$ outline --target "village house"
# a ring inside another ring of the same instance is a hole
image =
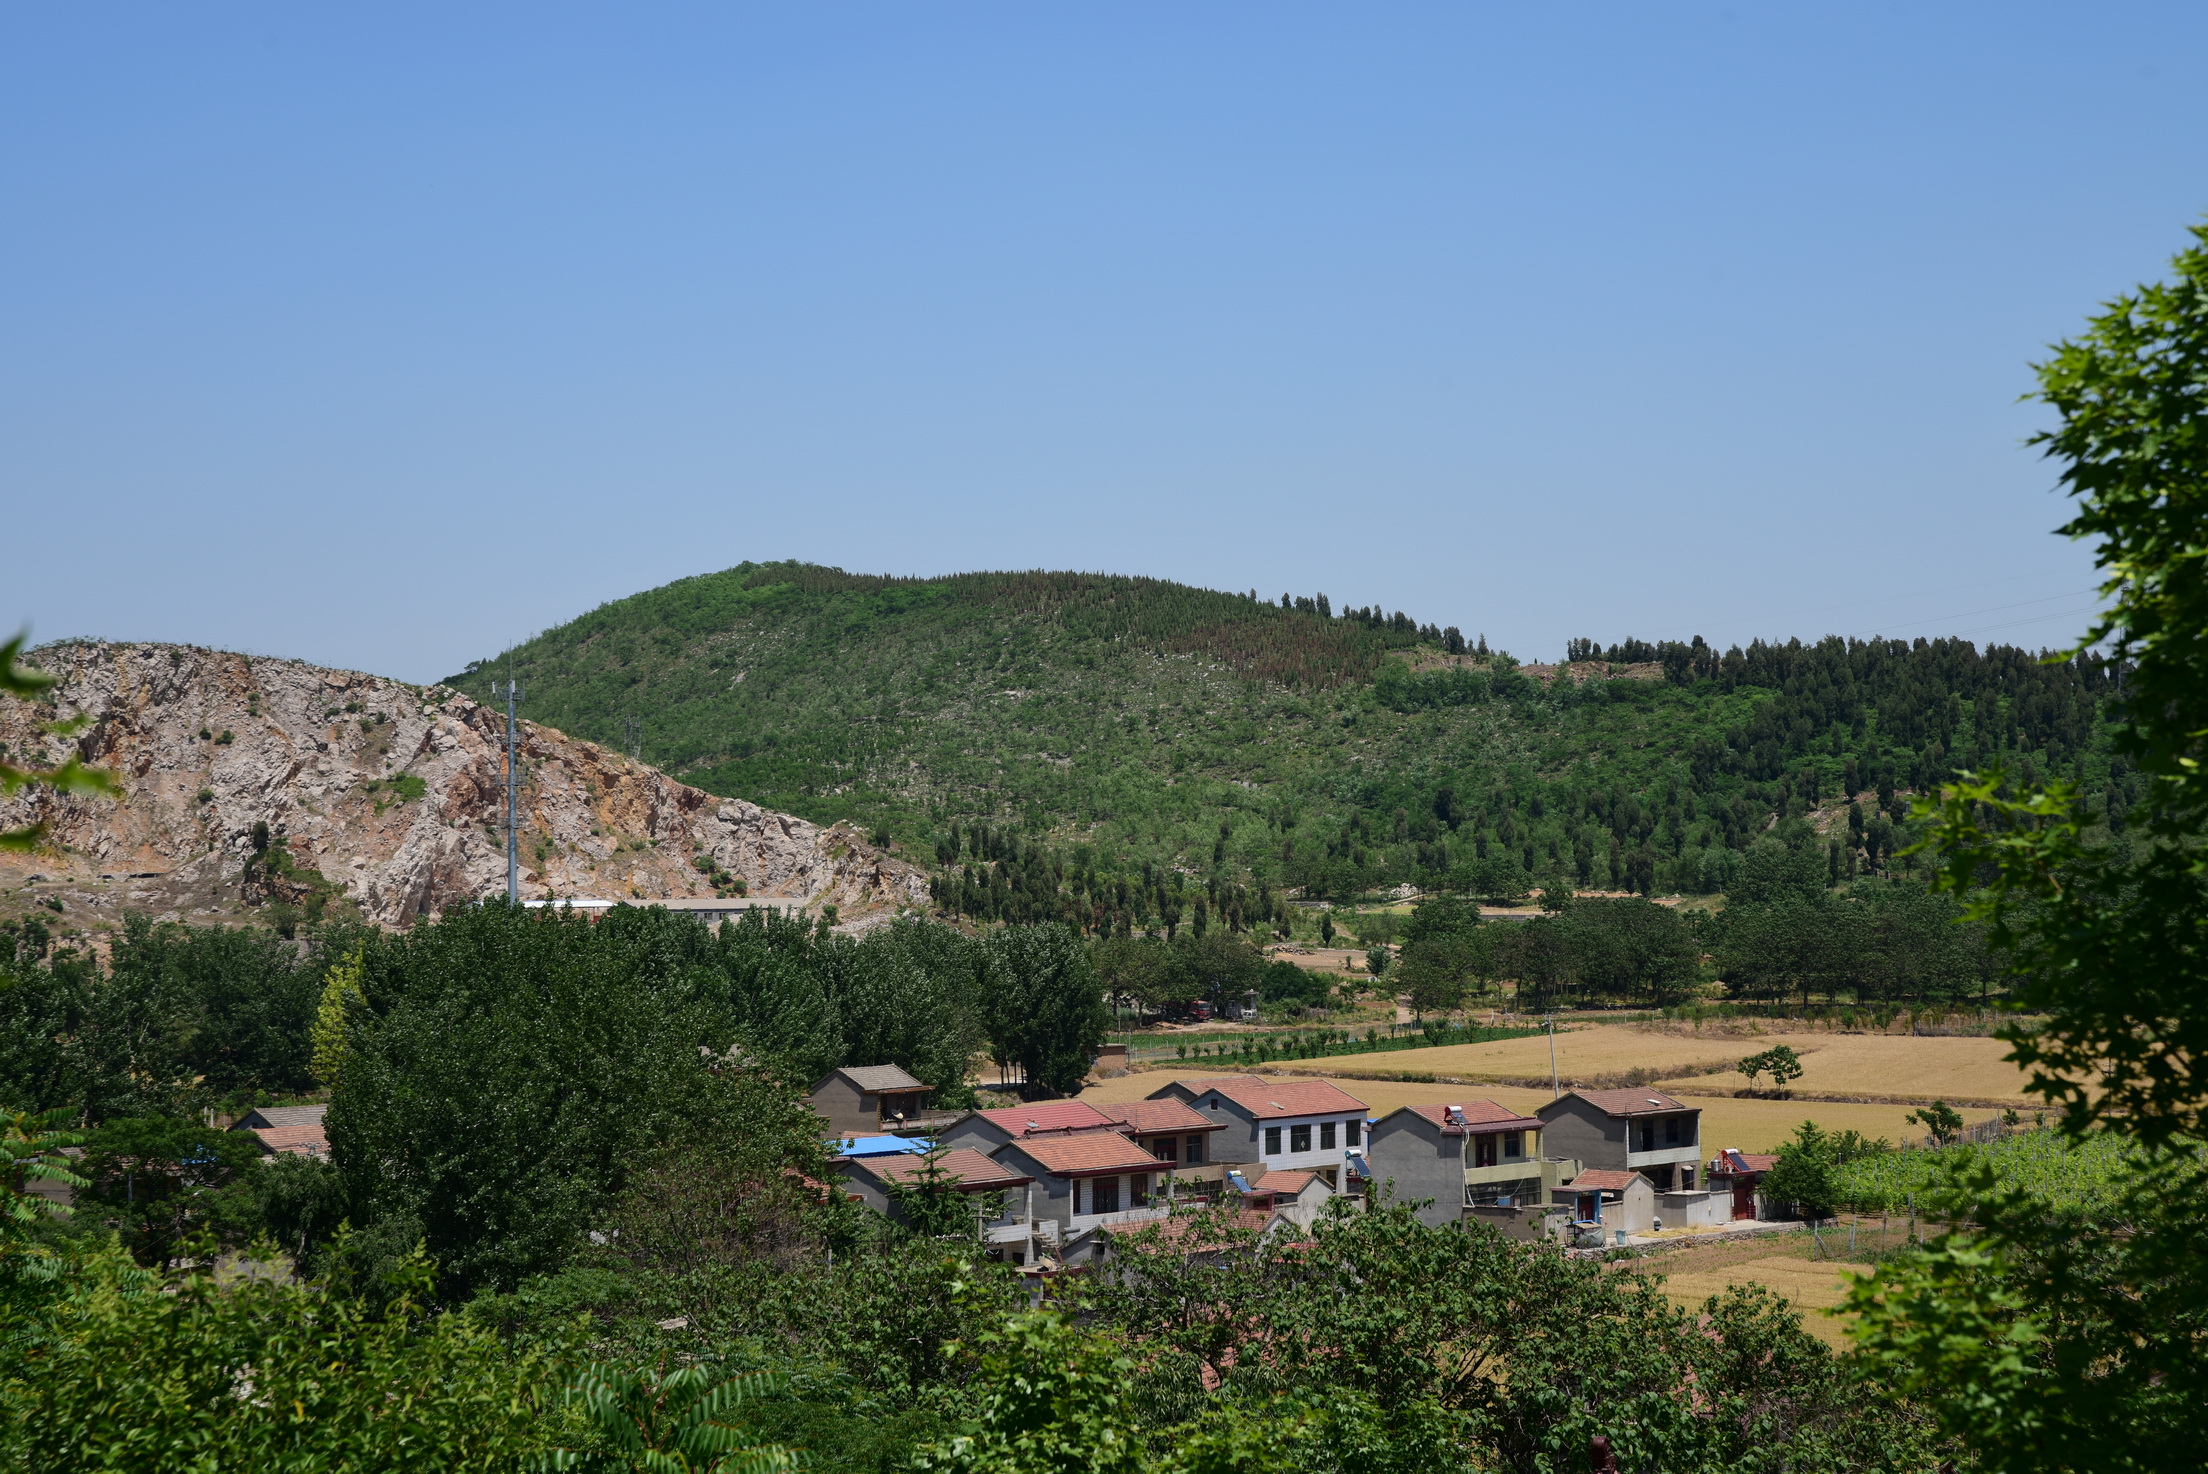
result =
[[[1401,1107],[1378,1120],[1371,1129],[1367,1157],[1375,1182],[1388,1186],[1397,1202],[1421,1202],[1415,1214],[1430,1227],[1462,1222],[1473,1207],[1539,1207],[1551,1204],[1556,1187],[1579,1173],[1581,1163],[1543,1156],[1544,1122],[1488,1100]]]
[[[1642,1089],[1571,1091],[1536,1112],[1544,1124],[1544,1139],[1548,1153],[1606,1171],[1629,1170],[1643,1173],[1657,1192],[1694,1191],[1700,1161],[1699,1111],[1657,1091]]]
[[[1100,1108],[1116,1128],[1160,1163],[1174,1195],[1188,1193],[1208,1197],[1218,1192],[1226,1168],[1209,1149],[1211,1135],[1227,1128],[1225,1122],[1198,1112],[1178,1098],[1166,1098],[1107,1104]]]
[[[838,1136],[861,1136],[919,1129],[927,1120],[927,1106],[932,1089],[895,1065],[838,1067],[815,1085],[806,1100]]]
[[[253,1108],[247,1112],[229,1129],[252,1134],[266,1153],[297,1155],[326,1159],[329,1155],[329,1145],[324,1124],[328,1105]]]
[[[936,1170],[959,1192],[973,1198],[981,1236],[993,1253],[1022,1264],[1029,1253],[1032,1213],[1027,1191],[1034,1180],[975,1150],[948,1150],[935,1159]],[[928,1160],[924,1155],[905,1153],[843,1158],[836,1162],[847,1196],[900,1223],[905,1220],[904,1207],[896,1189],[928,1171]]]
[[[1733,1220],[1768,1218],[1777,1210],[1765,1201],[1761,1188],[1762,1179],[1778,1164],[1776,1154],[1745,1153],[1728,1147],[1708,1164],[1707,1180],[1712,1191],[1727,1195],[1729,1216]]]
[[[1219,1122],[1222,1127],[1207,1145],[1207,1152],[1221,1165],[1277,1171],[1299,1168],[1313,1171],[1335,1192],[1345,1191],[1351,1180],[1370,1178],[1364,1152],[1365,1104],[1329,1082],[1232,1076],[1175,1081],[1151,1093],[1150,1100],[1180,1099],[1201,1117]]]
[[[1092,1229],[1164,1217],[1169,1209],[1152,1193],[1160,1164],[1152,1155],[1115,1130],[1028,1136],[1005,1143],[989,1155],[1004,1168],[1032,1178],[1032,1215],[1039,1233],[1062,1244]]]

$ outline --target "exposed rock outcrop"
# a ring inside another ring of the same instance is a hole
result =
[[[0,856],[0,876],[16,896],[62,894],[101,917],[127,907],[181,917],[222,915],[257,902],[338,893],[370,920],[391,925],[505,890],[503,716],[445,687],[419,688],[365,674],[182,646],[80,642],[41,647],[26,662],[60,677],[42,705],[0,702],[0,739],[12,754],[58,760],[72,743],[86,761],[114,770],[125,792],[120,801],[29,791],[0,807],[0,827],[45,821],[48,846],[37,854]],[[852,915],[926,901],[926,877],[843,826],[827,827],[690,787],[617,753],[526,721],[520,727],[522,889],[525,897],[706,898],[741,881],[749,895],[835,905]],[[86,725],[67,738],[45,734],[46,725],[82,716]],[[260,824],[276,860],[255,848]]]

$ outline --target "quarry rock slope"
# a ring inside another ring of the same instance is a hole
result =
[[[324,905],[341,897],[371,921],[393,925],[505,891],[503,715],[445,687],[417,687],[357,672],[177,645],[74,642],[41,647],[26,662],[60,678],[41,704],[0,702],[0,739],[14,757],[57,761],[73,749],[121,780],[121,801],[28,790],[0,807],[0,825],[47,824],[40,852],[0,856],[0,880],[14,899],[71,901],[87,922],[132,909],[179,919],[211,919],[274,903]],[[828,828],[682,784],[626,756],[527,721],[520,726],[521,889],[525,898],[696,899],[736,890],[866,916],[926,901],[926,876],[841,826]],[[65,736],[45,729],[76,717],[84,724]]]

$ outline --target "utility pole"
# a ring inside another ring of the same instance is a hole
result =
[[[1559,1084],[1555,1051],[1554,1032],[1555,1019],[1552,1013],[1544,1020],[1547,1026],[1552,1067],[1552,1099],[1559,1098],[1561,1093]]]
[[[506,707],[506,815],[507,897],[511,905],[519,905],[517,799],[517,707],[525,694],[521,685],[514,680],[510,664],[508,678],[503,683],[492,681],[491,692],[494,700],[503,699]]]

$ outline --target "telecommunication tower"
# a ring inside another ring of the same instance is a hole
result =
[[[506,708],[506,806],[505,817],[507,864],[507,896],[510,904],[519,905],[517,798],[517,706],[525,697],[524,688],[512,677],[510,666],[508,677],[503,683],[494,680],[490,687],[494,701],[503,700]]]

